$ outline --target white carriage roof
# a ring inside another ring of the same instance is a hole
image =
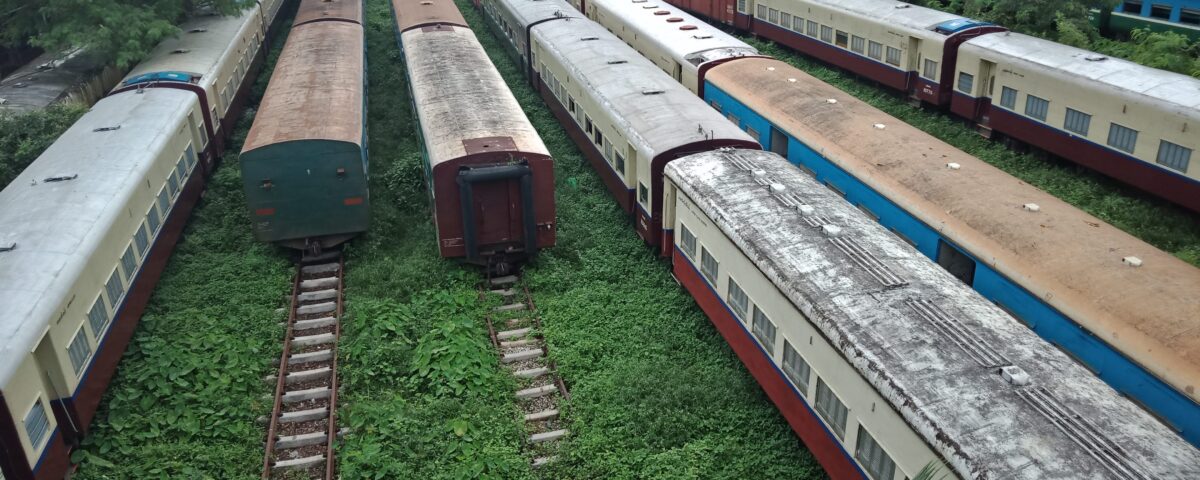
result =
[[[1014,32],[981,35],[964,43],[962,48],[977,48],[994,55],[1003,56],[1006,60],[1067,78],[1088,80],[1097,88],[1128,92],[1134,96],[1140,96],[1165,104],[1177,113],[1191,118],[1200,119],[1200,80],[1188,76],[1144,66],[1127,60],[1112,57]]]
[[[650,158],[676,147],[711,139],[730,139],[756,142],[684,87],[598,24],[586,19],[570,19],[542,23],[533,29],[534,36],[543,38],[547,53],[573,72],[570,76],[586,83],[585,88],[623,127],[618,128],[630,136],[626,139]]]
[[[0,385],[7,383],[22,358],[30,353],[52,319],[62,313],[59,308],[72,292],[73,286],[119,215],[127,215],[124,205],[137,188],[146,188],[140,181],[174,131],[184,120],[195,103],[194,93],[172,89],[150,89],[140,94],[129,92],[103,99],[66,131],[40,156],[0,192],[0,245],[17,244],[13,250],[0,253],[0,316]],[[48,177],[79,175],[71,181],[45,182]],[[98,132],[94,129],[119,126],[118,130]],[[116,257],[104,261],[116,263]],[[92,302],[79,297],[78,302]]]
[[[756,49],[729,34],[702,21],[673,5],[653,0],[590,0],[591,4],[605,7],[610,14],[618,16],[623,24],[647,37],[681,64],[690,63],[694,65],[723,58],[758,54]],[[672,18],[680,18],[682,22],[667,22]],[[668,15],[655,15],[659,11],[668,11]],[[684,25],[695,29],[689,30],[681,30]]]
[[[549,152],[504,81],[492,64],[472,31],[461,27],[445,27],[453,31],[412,29],[401,34],[414,103],[419,105],[420,123],[431,166],[467,155],[465,140],[494,137],[511,137],[517,150],[549,156]]]
[[[888,0],[806,0],[807,2],[838,11],[847,11],[861,17],[872,19],[881,24],[893,27],[902,27],[919,30],[931,31],[938,25],[943,23],[968,20],[961,16],[933,9],[898,1]],[[807,15],[799,14],[806,19]]]
[[[745,150],[717,150],[670,162],[666,174],[821,332],[840,353],[962,478],[1042,479],[1047,478],[1200,478],[1200,455],[1191,445],[1070,359],[835,194],[773,153]],[[1029,375],[1029,383],[1019,387],[998,374],[1004,366],[1017,366]]]
[[[159,72],[184,72],[201,76],[200,84],[208,84],[214,81],[213,77],[222,59],[232,50],[238,47],[233,41],[244,29],[256,24],[255,20],[259,17],[259,6],[255,5],[235,16],[207,15],[188,20],[179,26],[180,31],[176,36],[163,40],[137,65],[122,80],[116,88],[123,87],[125,81],[143,74]]]
[[[538,21],[558,17],[581,18],[582,14],[569,4],[562,0],[496,0],[495,3],[505,5],[522,27],[526,27]],[[517,33],[522,37],[526,36],[524,31]]]

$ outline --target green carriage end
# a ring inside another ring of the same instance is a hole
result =
[[[367,229],[369,204],[365,153],[361,145],[349,142],[317,139],[308,139],[271,144],[243,153],[240,160],[243,183],[254,233],[257,240],[279,243],[292,248],[306,248],[306,239],[320,242],[322,248],[335,245]]]

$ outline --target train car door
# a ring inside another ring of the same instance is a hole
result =
[[[988,118],[990,109],[984,104],[983,99],[988,99],[989,105],[991,97],[994,93],[996,63],[980,59],[979,78],[983,83],[979,88],[978,96],[980,100],[975,107],[979,110],[975,112],[976,118],[980,118],[981,124],[988,125],[990,118]]]
[[[770,128],[770,151],[777,154],[786,159],[788,158],[788,137],[773,125]]]
[[[475,183],[471,185],[474,201],[473,207],[478,223],[478,241],[481,248],[485,249],[489,246],[513,241],[520,238],[520,196],[516,179],[509,178],[493,181]]]

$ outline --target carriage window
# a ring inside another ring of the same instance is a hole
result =
[[[137,258],[133,248],[134,248],[131,242],[127,247],[121,258],[121,263],[126,275],[126,282],[130,284],[133,280],[133,276],[137,267]]]
[[[588,135],[591,135],[593,132],[593,125],[591,120],[589,116],[584,115],[585,121],[585,130]]]
[[[792,26],[792,30],[798,33],[803,33],[804,31],[805,20],[800,17],[793,17]]]
[[[750,136],[756,141],[761,141],[759,132],[757,132],[754,128],[747,126],[745,130],[749,136]]]
[[[863,54],[865,47],[865,39],[861,37],[857,36],[851,36],[851,50],[856,53]]]
[[[1025,110],[1025,114],[1030,117],[1043,121],[1045,121],[1047,117],[1049,101],[1032,95],[1027,95],[1027,101]]]
[[[960,72],[957,86],[958,90],[964,93],[971,94],[973,90],[973,75],[969,74],[965,72]]]
[[[575,114],[576,112],[576,106],[574,101],[573,98],[568,95],[568,109],[571,114]]]
[[[639,182],[639,201],[644,204],[648,202],[648,191],[647,187],[643,184]]]
[[[868,45],[868,56],[873,59],[880,60],[882,59],[882,44],[878,43],[879,42],[870,41]]]
[[[730,114],[727,114],[727,119],[736,126],[740,126],[740,119],[732,113],[728,113]]]
[[[169,194],[173,199],[178,191],[179,187],[179,183],[178,178],[174,175],[174,170],[167,176],[167,183],[169,190]]]
[[[189,170],[195,165],[197,159],[194,147],[189,143],[185,151],[185,156],[187,160],[187,166]]]
[[[1108,145],[1131,154],[1134,153],[1138,135],[1138,131],[1123,126],[1115,123],[1111,123],[1108,139]]]
[[[835,434],[839,439],[844,438],[845,425],[848,414],[848,409],[836,395],[827,385],[822,378],[818,378],[818,382],[816,392],[816,410],[827,423]]]
[[[68,347],[68,352],[76,377],[82,375],[84,368],[92,353],[92,349],[85,332],[81,325]]]
[[[848,48],[848,33],[843,31],[837,30],[835,37],[835,44],[842,48]]]
[[[827,43],[831,43],[833,34],[832,35],[833,30],[830,26],[821,25],[820,39]]]
[[[930,59],[924,59],[924,67],[923,71],[922,76],[928,79],[935,80],[937,79],[938,69],[938,62],[934,60]]]
[[[737,11],[744,14],[748,13],[747,6],[747,0],[738,0],[737,5]]]
[[[777,24],[779,21],[779,11],[773,8],[769,9],[768,18],[769,23]]]
[[[603,134],[598,127],[594,129],[594,141],[597,146],[602,146],[604,143],[604,138]]]
[[[176,175],[178,176],[182,183],[186,178],[188,173],[186,157],[186,154],[180,157],[177,163],[175,170]]]
[[[1192,150],[1187,148],[1161,139],[1157,159],[1157,163],[1187,174]]]
[[[169,196],[169,192],[165,186],[161,191],[157,199],[158,207],[162,213],[165,218],[167,216],[170,209]]]
[[[105,285],[105,290],[115,315],[120,299],[124,292],[124,288],[121,282],[119,271],[115,267]]]
[[[780,20],[779,24],[785,28],[791,28],[792,24],[792,18],[791,14],[784,12],[780,12]]]
[[[886,52],[887,51],[886,62],[895,66],[899,66],[901,61],[901,50],[893,47],[888,46]]]
[[[711,100],[710,102],[710,106],[715,110],[718,112],[722,112],[722,109],[720,103],[716,100]]]
[[[707,277],[711,282],[715,284],[719,270],[719,264],[713,256],[709,253],[708,249],[701,247],[701,270],[705,277]]]
[[[686,226],[681,223],[681,246],[683,251],[688,257],[695,258],[696,248],[696,237]]]
[[[803,359],[789,342],[785,340],[783,359],[783,371],[802,394],[806,396],[809,384],[811,369],[807,362]]]
[[[1003,107],[1011,110],[1015,108],[1018,92],[1017,90],[1007,87],[1002,87],[1002,92],[1000,104]]]
[[[881,480],[891,480],[895,474],[895,463],[860,423],[857,437],[855,457],[868,473],[872,479]]]
[[[1090,125],[1091,115],[1069,108],[1067,108],[1064,126],[1066,130],[1076,133],[1087,137]]]
[[[1136,15],[1140,15],[1142,9],[1143,3],[1141,0],[1127,0],[1123,2],[1121,11],[1127,13]]]
[[[763,20],[766,20],[768,15],[768,8],[764,5],[758,5],[756,12],[756,17]]]
[[[25,416],[23,421],[25,430],[30,442],[36,452],[42,447],[50,426],[47,415],[39,394],[30,410]]]
[[[615,168],[617,173],[623,177],[625,173],[625,159],[622,154],[618,151],[616,154],[616,163]]]
[[[1200,9],[1196,9],[1182,8],[1180,16],[1179,23],[1193,25],[1200,25]]]
[[[754,310],[752,329],[753,333],[767,350],[769,355],[773,356],[773,348],[776,335],[776,327],[772,321],[756,306]]]
[[[1151,17],[1165,20],[1169,20],[1171,15],[1172,9],[1172,5],[1152,4],[1150,14]]]
[[[809,20],[807,23],[807,35],[813,37],[817,37],[818,33],[819,25],[817,22]]]
[[[98,295],[87,315],[89,324],[92,329],[94,335],[98,340],[102,337],[103,333],[107,327],[109,320],[108,314],[103,302],[102,298]]]
[[[139,254],[144,258],[148,253],[147,249],[149,242],[144,223],[138,225],[137,231],[135,232],[134,239]]]
[[[728,294],[728,303],[731,309],[739,319],[746,320],[746,313],[749,308],[749,301],[747,295],[732,278],[729,279]]]
[[[973,285],[975,270],[975,261],[960,250],[940,239],[938,243],[937,263],[954,276],[968,285]]]

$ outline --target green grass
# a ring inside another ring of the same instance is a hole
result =
[[[1200,216],[1150,196],[1107,177],[1065,161],[1038,154],[1019,152],[979,136],[971,125],[946,114],[916,107],[892,92],[848,73],[799,54],[775,43],[745,35],[738,36],[765,54],[786,62],[858,98],[863,101],[952,145],[1136,237],[1193,265],[1200,266]]]

